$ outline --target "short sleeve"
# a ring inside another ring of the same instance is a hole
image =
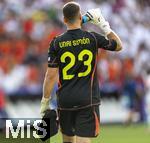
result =
[[[115,51],[117,47],[117,42],[114,40],[113,39],[109,40],[107,39],[103,36],[95,32],[92,32],[92,33],[94,36],[95,37],[98,48],[101,48],[106,50]]]
[[[54,67],[54,68],[58,67],[58,62],[57,58],[58,60],[57,55],[55,44],[55,39],[53,39],[50,44],[50,46],[48,50],[48,67]]]

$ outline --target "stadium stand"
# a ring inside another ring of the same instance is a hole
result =
[[[69,0],[1,0],[0,3],[0,74],[0,89],[4,94],[7,99],[6,108],[9,116],[20,116],[22,111],[27,110],[32,112],[26,116],[32,115],[39,116],[39,100],[34,102],[33,99],[40,99],[42,95],[42,85],[45,72],[47,65],[47,52],[50,41],[56,36],[65,31],[65,27],[62,22],[61,6]],[[88,9],[93,8],[100,7],[105,17],[110,23],[111,27],[116,31],[121,38],[123,43],[123,49],[119,54],[107,52],[101,50],[99,54],[98,73],[100,83],[101,95],[104,101],[104,110],[107,111],[123,106],[119,101],[125,98],[127,92],[125,88],[126,82],[127,80],[131,80],[135,82],[137,88],[135,88],[137,97],[141,97],[138,106],[145,110],[145,104],[143,101],[146,97],[150,96],[150,90],[146,83],[149,76],[150,62],[150,39],[149,41],[150,33],[150,0],[138,0],[134,1],[128,0],[80,0],[79,3],[81,4],[83,13],[85,13]],[[93,30],[100,31],[96,27],[90,24],[86,24],[82,27],[87,30]],[[120,118],[122,114],[121,113],[116,121],[125,120],[125,115]],[[108,120],[110,123],[109,116],[111,115],[104,115],[104,122]],[[16,114],[15,111],[18,107],[21,111]],[[109,103],[113,100],[112,105],[111,103],[112,108],[109,107]],[[14,104],[14,100],[18,100],[16,105]],[[25,103],[24,99],[27,99]]]

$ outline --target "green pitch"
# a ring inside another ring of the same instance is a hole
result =
[[[101,126],[101,132],[100,136],[95,139],[92,140],[92,143],[150,143],[150,130],[148,131],[147,127],[144,125],[134,125],[127,127],[119,125],[115,126],[116,125],[111,126],[107,125],[108,126]],[[33,138],[29,139],[5,139],[5,138],[4,134],[0,134],[0,143],[42,143],[42,141]],[[59,134],[55,136],[50,140],[45,142],[46,143],[62,143],[62,141],[60,133]]]
[[[114,126],[101,126],[101,132],[100,136],[95,139],[92,140],[92,143],[150,143],[150,130],[149,132],[145,125],[133,125],[128,127],[122,126],[116,126],[112,125]],[[51,143],[62,143],[61,136],[59,135],[57,136],[56,136],[51,139]]]

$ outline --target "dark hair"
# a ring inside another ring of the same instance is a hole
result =
[[[78,3],[74,2],[69,2],[65,4],[63,8],[63,14],[65,19],[70,23],[74,23],[75,21],[78,17],[80,13],[80,5]]]

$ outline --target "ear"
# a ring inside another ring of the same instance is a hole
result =
[[[67,20],[64,16],[63,20],[66,25],[67,21]]]

